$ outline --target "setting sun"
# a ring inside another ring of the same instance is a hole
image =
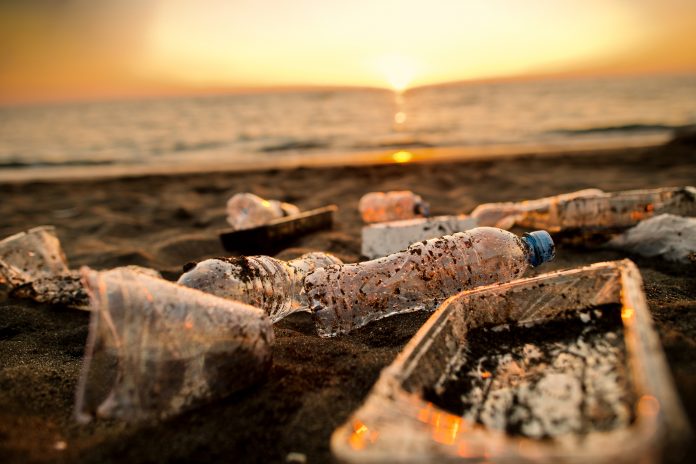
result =
[[[408,57],[400,55],[387,55],[379,57],[376,61],[376,68],[385,79],[391,88],[396,91],[400,92],[406,89],[416,76],[420,67],[418,65],[416,61]]]

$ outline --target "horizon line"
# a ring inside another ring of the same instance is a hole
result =
[[[693,69],[627,72],[616,71],[584,72],[566,72],[537,73],[450,80],[410,86],[401,91],[385,86],[380,86],[337,84],[286,84],[255,86],[169,86],[165,84],[137,91],[109,94],[101,96],[89,95],[83,96],[70,96],[31,100],[0,100],[0,108],[64,105],[169,99],[224,96],[231,95],[245,95],[334,91],[383,91],[404,94],[423,89],[486,83],[524,82],[529,81],[588,79],[597,78],[680,76],[696,75],[696,68]]]

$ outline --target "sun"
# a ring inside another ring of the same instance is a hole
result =
[[[375,67],[384,77],[390,86],[394,91],[401,92],[405,90],[413,80],[418,73],[419,69],[418,63],[411,58],[403,55],[390,54],[378,57],[375,61]]]

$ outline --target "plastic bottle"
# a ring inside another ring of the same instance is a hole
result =
[[[348,332],[372,321],[396,314],[426,309],[433,310],[441,302],[460,291],[492,283],[509,281],[522,276],[529,266],[537,266],[554,258],[554,246],[550,235],[544,231],[533,232],[521,238],[501,229],[482,227],[413,244],[406,250],[378,259],[356,264],[334,265],[318,269],[307,275],[305,285],[319,336],[328,337]]]
[[[231,197],[227,203],[227,222],[236,230],[240,230],[247,229],[263,225],[274,219],[300,213],[299,208],[293,204],[281,202],[276,200],[266,200],[256,195],[249,193],[238,193]]]
[[[334,264],[342,264],[341,260],[332,255],[321,252],[313,252],[302,255],[298,258],[287,262],[267,256],[256,256],[233,258],[218,258],[202,261],[179,277],[178,284],[197,289],[228,299],[244,302],[263,309],[274,323],[292,313],[302,311],[309,311],[308,301],[303,287],[305,275],[318,268]]]
[[[89,295],[92,313],[85,355],[76,395],[76,418],[83,423],[95,416],[135,420],[167,417],[198,404],[228,395],[262,380],[271,366],[274,335],[270,321],[260,309],[238,302],[234,302],[125,269],[98,272],[84,267],[81,271],[84,285]]]
[[[513,222],[520,226],[530,228],[541,228],[554,232],[577,229],[618,229],[630,227],[645,219],[664,213],[686,216],[696,216],[696,187],[682,187],[634,190],[609,193],[587,190],[521,203],[522,207],[515,216]],[[482,205],[471,213],[480,217],[490,216],[491,205]],[[487,209],[490,214],[483,214]]]
[[[597,189],[585,189],[579,191],[548,197],[532,200],[517,202],[488,203],[480,205],[471,212],[470,216],[476,219],[478,226],[487,226],[508,229],[512,227],[517,221],[528,215],[542,211],[550,211],[554,205],[560,202],[583,198],[593,197],[604,195],[604,191]]]
[[[363,221],[367,223],[382,222],[407,219],[429,215],[429,204],[423,200],[420,196],[410,191],[390,191],[388,192],[371,192],[364,195],[359,202],[359,210],[362,216]]]

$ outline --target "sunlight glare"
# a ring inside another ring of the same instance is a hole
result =
[[[378,70],[385,78],[391,88],[397,92],[402,92],[409,86],[418,72],[419,67],[415,60],[406,56],[398,55],[387,55],[379,57],[376,61],[376,66]]]
[[[413,158],[413,154],[407,151],[399,151],[395,153],[392,156],[393,161],[397,163],[405,163],[409,162]]]

